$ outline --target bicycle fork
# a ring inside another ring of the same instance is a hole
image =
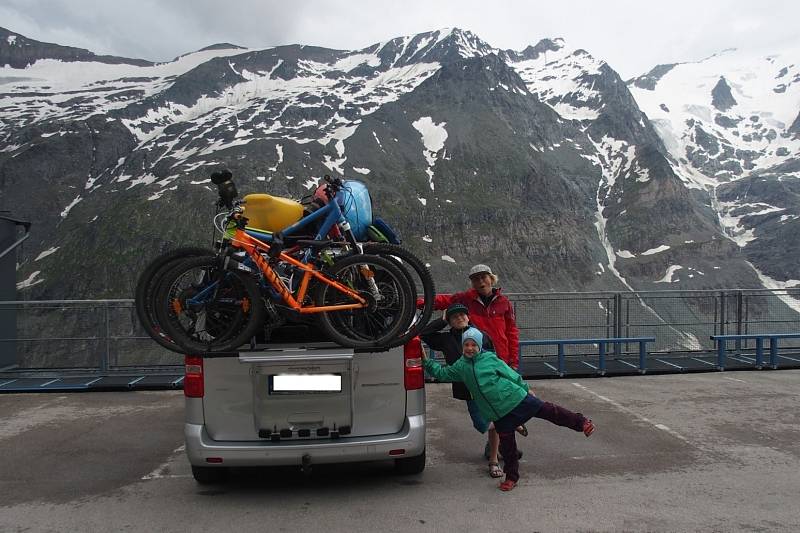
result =
[[[374,278],[375,274],[374,273],[367,264],[360,264],[359,267],[360,274],[366,279],[369,291],[376,301],[380,301],[384,299]],[[349,223],[345,222],[342,226],[357,251],[358,254],[364,254],[362,243],[356,241],[352,234],[352,233]]]
[[[378,302],[384,298],[380,293],[380,291],[374,278],[374,273],[367,264],[360,264],[359,268],[361,275],[366,279],[369,291]]]

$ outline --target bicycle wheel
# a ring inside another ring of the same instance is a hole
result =
[[[394,261],[374,255],[358,254],[341,257],[326,272],[330,277],[355,290],[368,299],[370,305],[364,308],[320,313],[319,322],[326,334],[334,341],[346,347],[368,349],[381,349],[395,346],[399,334],[405,331],[413,317],[414,305],[413,291],[406,277]],[[318,283],[315,292],[315,304],[320,306],[354,303],[351,298],[328,284]]]
[[[171,339],[187,353],[221,352],[234,350],[251,339],[263,325],[265,317],[265,306],[256,280],[246,274],[220,269],[220,258],[204,256],[186,259],[163,276],[155,302],[155,307],[158,319]]]
[[[422,296],[424,304],[415,314],[409,328],[401,336],[399,344],[404,344],[414,337],[429,321],[433,312],[435,295],[435,283],[429,270],[421,260],[408,250],[397,245],[382,243],[365,243],[363,247],[364,253],[388,257],[398,262],[408,272],[416,296]]]
[[[199,247],[184,247],[169,251],[156,257],[147,265],[138,279],[135,291],[135,306],[137,315],[142,326],[148,335],[160,345],[173,351],[181,351],[164,331],[163,327],[159,324],[153,304],[153,300],[160,282],[164,275],[181,261],[186,258],[200,256],[210,256],[214,254],[213,250]]]

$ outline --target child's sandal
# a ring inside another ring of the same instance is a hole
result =
[[[490,477],[494,478],[498,478],[503,476],[503,472],[498,463],[496,462],[490,462],[489,465],[489,473]]]
[[[499,490],[504,491],[510,491],[514,489],[517,483],[518,482],[511,480],[507,479],[502,482],[498,485]]]

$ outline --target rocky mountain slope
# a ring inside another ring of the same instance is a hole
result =
[[[669,163],[686,188],[695,191],[706,200],[716,215],[725,236],[737,245],[764,285],[771,288],[782,288],[800,285],[800,271],[797,260],[800,249],[800,215],[798,197],[800,179],[800,50],[787,50],[779,54],[760,56],[737,50],[727,50],[701,61],[658,66],[649,73],[628,82],[632,93],[651,120],[668,150]]]
[[[711,163],[695,147],[691,158],[676,148],[643,92],[655,93],[677,67],[659,69],[627,85],[609,65],[582,50],[570,50],[562,40],[544,40],[521,51],[497,50],[466,30],[450,29],[393,39],[354,52],[296,45],[254,50],[219,44],[163,64],[109,63],[90,58],[67,62],[63,48],[42,48],[33,64],[10,63],[5,45],[0,50],[0,140],[0,207],[34,222],[33,236],[26,244],[18,270],[18,287],[29,298],[129,297],[141,266],[162,250],[178,245],[210,243],[214,195],[208,179],[212,167],[230,167],[242,192],[260,191],[297,197],[307,194],[324,172],[361,180],[369,185],[376,212],[399,229],[407,246],[429,263],[442,289],[462,288],[468,267],[477,261],[495,264],[507,289],[519,291],[747,287],[760,287],[758,247],[742,247],[732,238],[726,206],[738,194],[733,188],[707,187],[700,177]],[[788,191],[791,160],[785,157],[758,175],[746,173],[774,206],[799,207]],[[751,142],[768,142],[764,116],[749,130]],[[721,86],[716,100],[731,120],[736,109]],[[779,236],[764,227],[762,256]],[[784,149],[796,157],[797,147],[775,129]],[[36,42],[6,32],[5,44]],[[779,279],[795,276],[788,262]],[[691,131],[717,131],[704,122]],[[724,182],[727,187],[747,183],[739,179]],[[670,101],[664,107],[683,109]]]

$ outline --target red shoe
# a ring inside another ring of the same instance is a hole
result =
[[[586,437],[588,437],[592,435],[595,430],[595,426],[592,421],[593,420],[588,419],[587,418],[583,424],[582,430]]]
[[[510,491],[514,489],[517,483],[518,482],[511,480],[507,479],[502,482],[498,485],[499,490],[504,491]]]

